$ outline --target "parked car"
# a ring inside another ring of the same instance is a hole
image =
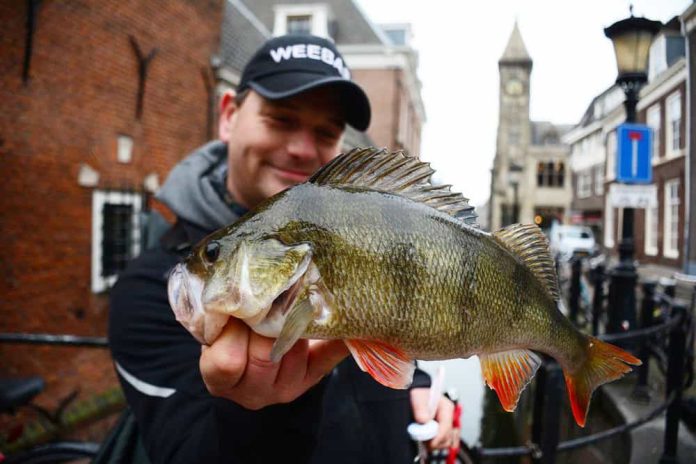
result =
[[[549,234],[549,241],[552,254],[558,261],[566,261],[575,255],[580,256],[592,256],[596,250],[596,243],[592,229],[586,226],[574,225],[561,225],[554,223],[550,229]]]

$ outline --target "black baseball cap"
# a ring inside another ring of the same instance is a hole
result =
[[[361,87],[351,80],[351,75],[342,56],[331,41],[313,35],[286,35],[270,39],[254,54],[243,70],[237,92],[252,89],[270,101],[290,97],[312,89],[330,85],[339,89],[346,122],[356,129],[362,131],[366,130],[370,123],[371,115],[369,100]]]

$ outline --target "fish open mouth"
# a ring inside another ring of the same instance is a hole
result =
[[[298,298],[302,289],[306,287],[306,281],[305,277],[307,273],[298,274],[296,279],[290,283],[289,287],[280,293],[266,310],[251,318],[244,321],[262,335],[272,337],[277,337],[288,313],[294,305]]]

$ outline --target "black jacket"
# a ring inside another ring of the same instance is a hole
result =
[[[180,260],[190,247],[209,232],[181,219],[162,239],[160,246],[145,252],[132,263],[120,277],[111,294],[109,338],[116,369],[129,405],[135,416],[141,440],[152,463],[273,463],[277,462],[348,463],[411,463],[415,452],[405,429],[412,420],[408,391],[393,390],[380,385],[358,369],[352,358],[347,358],[324,380],[292,403],[267,407],[259,411],[250,411],[228,400],[212,397],[206,389],[199,371],[200,345],[175,319],[168,303],[166,282],[169,270]],[[429,377],[417,369],[413,386],[429,386]]]

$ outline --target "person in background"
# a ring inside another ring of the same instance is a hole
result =
[[[158,245],[143,253],[126,269],[111,292],[109,338],[115,366],[133,417],[137,445],[152,463],[312,462],[317,463],[403,463],[412,461],[415,452],[405,429],[410,421],[428,422],[428,375],[417,369],[411,390],[394,390],[381,386],[356,366],[342,341],[299,341],[278,364],[268,360],[273,340],[254,333],[241,321],[231,318],[214,344],[202,347],[175,319],[167,299],[167,272],[205,235],[234,221],[272,195],[303,181],[339,153],[346,123],[361,131],[369,126],[371,111],[365,92],[350,79],[350,73],[336,47],[326,39],[310,36],[284,36],[271,39],[256,52],[245,68],[236,92],[226,91],[220,101],[219,140],[208,143],[181,161],[172,171],[157,197],[177,215],[176,223],[162,235]],[[453,404],[443,396],[435,413],[441,429],[430,445],[433,449],[450,447]]]

